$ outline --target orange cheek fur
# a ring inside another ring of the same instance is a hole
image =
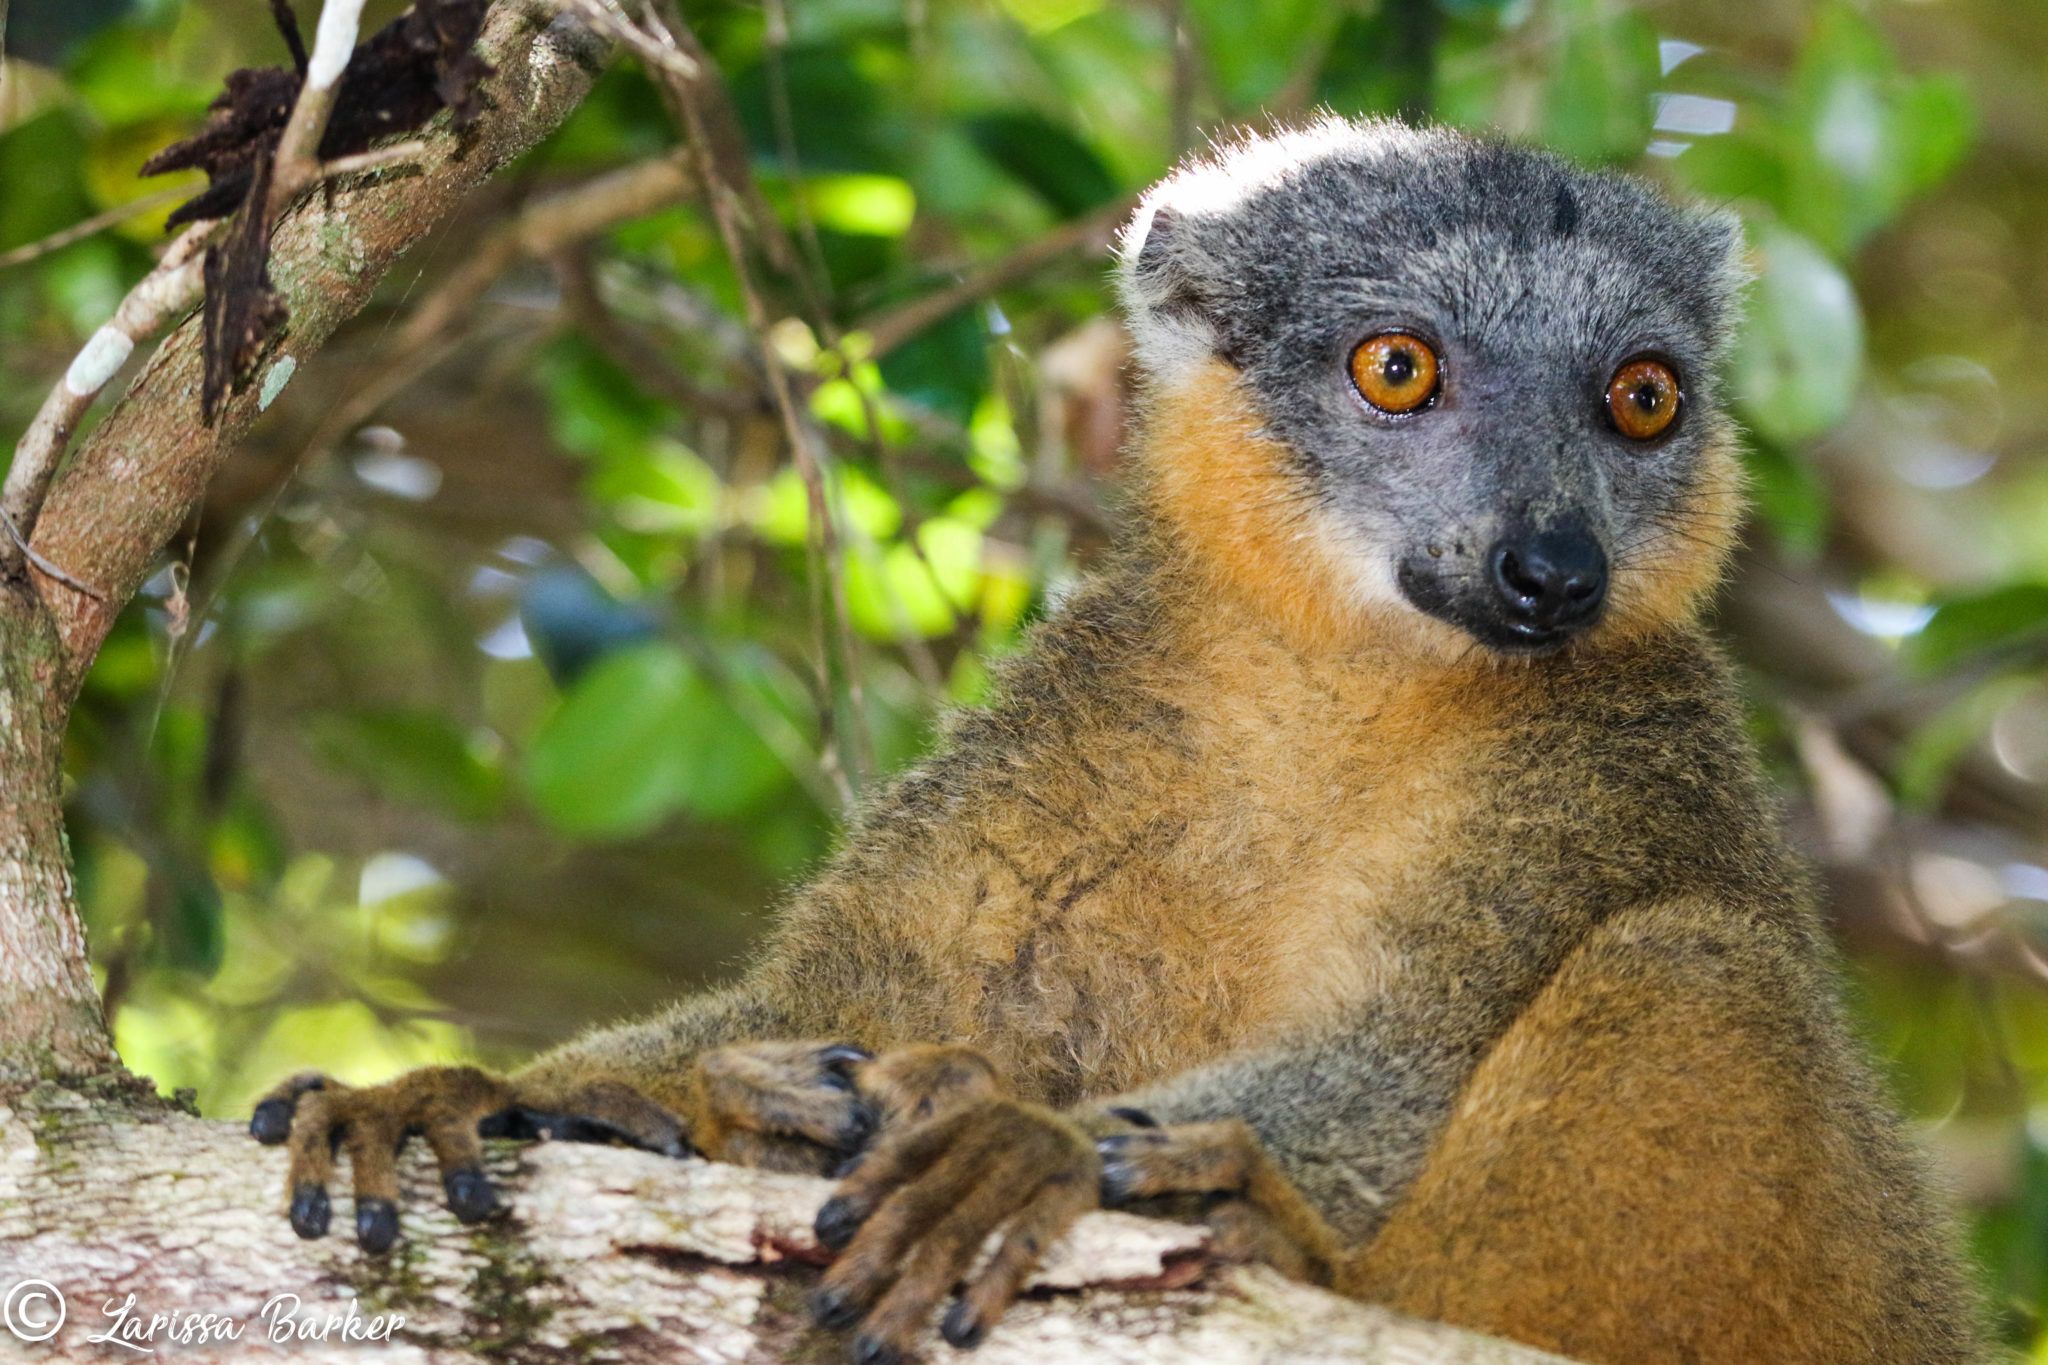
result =
[[[1213,359],[1187,379],[1154,396],[1143,448],[1145,494],[1151,510],[1169,529],[1190,568],[1268,618],[1294,644],[1312,653],[1370,643],[1403,643],[1439,657],[1466,657],[1471,641],[1463,632],[1412,610],[1362,602],[1352,585],[1357,573],[1277,441],[1256,435],[1257,419],[1233,369]],[[1731,438],[1711,444],[1702,476],[1675,518],[1676,530],[1644,543],[1618,566],[1609,618],[1586,642],[1635,640],[1670,625],[1690,623],[1720,580],[1743,515],[1743,478]]]
[[[1240,389],[1237,372],[1212,359],[1191,378],[1156,396],[1148,415],[1143,453],[1146,490],[1154,513],[1169,529],[1191,568],[1268,617],[1293,642],[1314,651],[1356,640],[1367,617],[1344,582],[1345,568],[1319,522],[1319,512],[1300,479],[1289,468],[1290,456],[1277,442],[1255,435],[1256,418]]]

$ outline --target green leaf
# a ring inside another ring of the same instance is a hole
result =
[[[1118,183],[1100,157],[1072,131],[1034,112],[1018,110],[986,114],[967,120],[967,131],[979,150],[998,166],[1035,192],[1063,218],[1076,217],[1117,197]]]
[[[801,185],[801,192],[819,226],[842,233],[872,236],[899,237],[908,231],[916,215],[916,197],[909,183],[894,176],[842,174],[811,177]]]
[[[643,393],[629,376],[582,337],[571,334],[558,338],[544,354],[538,370],[549,401],[553,432],[559,443],[580,454],[596,457],[624,449],[640,449],[652,445],[672,420],[669,407]]]
[[[1963,697],[1944,707],[1911,734],[1894,764],[1893,778],[1900,800],[1914,810],[1927,811],[1939,805],[1956,766],[1982,738],[2000,711],[2035,685],[2029,678],[2001,677],[1969,690]]]
[[[1787,99],[1787,172],[1779,205],[1789,221],[1835,252],[1848,252],[1893,218],[1912,194],[1940,180],[1961,156],[1971,137],[1972,113],[1965,89],[1953,77],[1913,78],[1904,75],[1886,38],[1866,17],[1839,3],[1825,12],[1803,52]]]
[[[1924,628],[1910,641],[1906,656],[1915,667],[1928,672],[1939,671],[1971,655],[2048,632],[2048,583],[2016,583],[1965,596],[1952,597],[1940,603]]]
[[[1565,0],[1556,10],[1564,36],[1544,105],[1542,135],[1547,143],[1566,154],[1591,163],[1620,162],[1640,155],[1650,136],[1653,113],[1650,93],[1660,77],[1656,28],[1634,13],[1615,13],[1607,0]]]
[[[608,506],[622,527],[645,534],[697,536],[715,526],[724,490],[716,472],[696,454],[675,441],[658,440],[645,447],[615,451],[591,477],[589,491]]]
[[[918,527],[918,546],[923,552],[922,558],[909,544],[897,543],[875,555],[856,555],[847,564],[846,585],[849,608],[856,627],[875,639],[892,640],[907,632],[928,638],[951,632],[973,600],[978,586],[982,538],[979,530],[967,522],[943,517],[927,520]]]
[[[217,884],[201,869],[179,867],[172,875],[171,900],[167,922],[163,926],[163,947],[166,960],[175,967],[209,976],[219,969],[224,955],[224,937],[222,929],[223,900]]]
[[[732,666],[725,681],[744,714],[674,645],[657,642],[614,654],[590,670],[542,725],[529,747],[525,772],[528,794],[542,815],[564,832],[578,837],[615,838],[644,833],[683,809],[705,819],[730,818],[751,809],[787,782],[787,769],[758,733],[759,724],[793,725],[791,701],[775,687],[765,669]]]
[[[721,659],[719,686],[700,676],[688,700],[688,720],[683,741],[691,757],[679,795],[683,808],[703,820],[730,820],[749,814],[789,783],[788,767],[763,737],[763,730],[773,726],[788,742],[809,748],[815,740],[806,734],[799,718],[804,712],[803,699],[783,687],[777,674],[749,652],[736,652]]]
[[[1281,90],[1339,18],[1342,10],[1315,0],[1261,0],[1256,4],[1237,0],[1193,0],[1189,7],[1194,37],[1207,71],[1212,75],[1227,110],[1248,112]]]
[[[648,831],[676,809],[689,757],[683,750],[686,708],[694,674],[677,648],[657,642],[610,655],[589,670],[542,725],[528,749],[525,771],[527,794],[542,815],[567,834],[614,838]]]
[[[1749,296],[1747,315],[1734,360],[1734,385],[1748,422],[1768,440],[1789,446],[1823,433],[1846,416],[1857,392],[1864,355],[1864,325],[1853,285],[1829,257],[1810,240],[1784,229],[1766,228],[1756,242],[1762,272]]]
[[[1828,491],[1809,461],[1796,453],[1767,440],[1755,440],[1745,450],[1745,463],[1750,475],[1752,498],[1764,519],[1786,549],[1803,562],[1813,562],[1824,547],[1830,521]]]
[[[463,820],[484,821],[496,814],[502,802],[503,778],[494,756],[446,715],[437,711],[394,708],[366,708],[319,715],[312,724],[313,743],[323,758],[334,767],[356,774],[395,800],[437,808]]]

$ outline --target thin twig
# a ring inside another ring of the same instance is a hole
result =
[[[318,179],[329,179],[368,172],[396,164],[416,162],[427,154],[426,144],[419,139],[404,142],[332,159],[321,164],[317,169]]]
[[[748,187],[727,182],[710,116],[700,104],[699,79],[708,67],[696,37],[669,0],[650,0],[647,22],[655,27],[657,39],[687,54],[698,76],[679,78],[666,66],[660,89],[688,137],[719,234],[739,285],[746,320],[762,358],[764,375],[808,497],[807,548],[812,573],[813,603],[828,700],[827,718],[833,720],[840,757],[833,770],[835,783],[849,803],[872,766],[858,651],[851,629],[838,531],[828,490],[827,455],[817,444],[795,397],[789,376],[773,349],[767,307],[753,276],[737,207],[749,200]],[[844,715],[838,714],[843,690]]]
[[[12,518],[0,509],[0,529],[4,529],[14,548],[30,567],[59,583],[98,601],[108,601],[107,593],[75,577],[33,549]]]
[[[318,181],[322,173],[318,152],[332,110],[339,80],[355,48],[364,0],[324,0],[303,84],[275,152],[268,204],[250,206],[251,212],[267,212],[274,217],[300,192]]]
[[[1114,229],[1129,213],[1135,200],[1126,198],[1104,205],[1086,216],[1069,222],[968,275],[951,286],[926,295],[872,318],[858,328],[871,338],[871,356],[878,359],[966,305],[1009,286],[1052,263],[1085,249],[1098,250],[1105,248]]]
[[[611,0],[554,0],[560,9],[581,18],[600,33],[618,43],[662,74],[686,81],[696,79],[699,73],[695,62],[671,44],[665,44],[638,25]]]
[[[145,196],[119,204],[40,239],[0,253],[0,269],[27,263],[187,196],[191,191],[189,186],[179,186],[157,191]]]
[[[422,344],[468,312],[498,278],[522,256],[543,260],[616,224],[638,218],[682,199],[698,180],[676,157],[664,157],[611,171],[528,205],[514,218],[492,230],[470,252],[466,260],[412,314],[399,338],[400,352]]]
[[[26,559],[26,541],[34,535],[41,508],[76,426],[140,341],[153,335],[197,305],[203,286],[200,248],[215,225],[201,223],[174,240],[157,266],[122,299],[112,319],[93,334],[52,389],[17,446],[0,495],[0,512],[10,520],[11,538],[0,544],[0,575],[17,569]]]

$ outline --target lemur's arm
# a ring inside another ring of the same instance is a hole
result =
[[[1241,1194],[1281,1224],[1311,1254],[1371,1239],[1388,1211],[1416,1178],[1491,1030],[1481,1021],[1442,1008],[1430,1015],[1428,1031],[1417,1031],[1415,1014],[1381,1007],[1318,1034],[1230,1057],[1084,1109],[1074,1116],[1088,1126],[1113,1110],[1152,1121],[1137,1131],[1111,1134],[1100,1141],[1105,1202],[1117,1203],[1183,1193]]]
[[[265,1144],[289,1144],[290,1220],[302,1237],[323,1236],[332,1214],[328,1190],[338,1151],[346,1150],[352,1171],[356,1239],[367,1251],[384,1251],[398,1235],[396,1155],[408,1133],[424,1136],[438,1161],[449,1208],[467,1223],[494,1211],[497,1199],[482,1169],[481,1136],[621,1142],[669,1155],[699,1153],[759,1166],[820,1173],[867,1138],[873,1123],[851,1080],[851,1068],[870,1054],[832,1040],[829,1018],[804,1018],[769,1004],[762,991],[743,987],[686,1000],[651,1019],[585,1035],[506,1077],[468,1066],[421,1068],[378,1086],[350,1087],[317,1074],[295,1076],[257,1104],[249,1131]],[[811,1039],[731,1047],[740,1040]]]

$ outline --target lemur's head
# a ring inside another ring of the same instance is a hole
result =
[[[1150,495],[1157,513],[1295,624],[1325,632],[1371,616],[1396,616],[1441,643],[1476,640],[1497,653],[1545,654],[1585,635],[1635,633],[1690,614],[1718,576],[1739,515],[1739,473],[1716,372],[1743,284],[1740,225],[1727,213],[1679,209],[1636,180],[1582,170],[1553,155],[1436,129],[1331,119],[1297,131],[1236,143],[1180,170],[1148,194],[1123,239],[1120,279],[1140,362],[1153,390]]]

